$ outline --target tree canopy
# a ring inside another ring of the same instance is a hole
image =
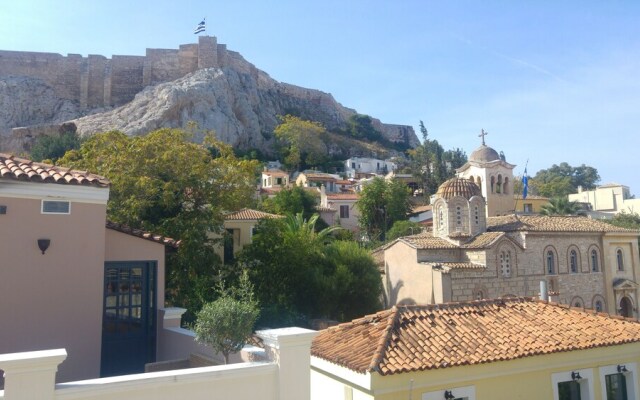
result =
[[[277,140],[277,145],[280,154],[286,167],[290,169],[303,170],[309,167],[318,166],[327,161],[328,151],[324,139],[326,132],[325,128],[319,123],[300,119],[300,118],[290,115],[280,117],[281,123],[275,128],[274,133]]]
[[[577,193],[579,185],[586,190],[590,190],[595,188],[600,179],[597,169],[583,164],[577,167],[571,167],[567,162],[563,162],[558,165],[554,164],[552,167],[538,171],[534,177],[529,180],[528,184],[531,191],[539,195],[547,197],[561,197],[573,193]]]
[[[160,129],[143,136],[129,137],[123,133],[115,131],[94,135],[82,144],[80,149],[69,152],[58,162],[62,165],[88,170],[106,177],[111,181],[110,198],[107,208],[108,218],[114,221],[182,240],[178,253],[170,255],[167,261],[168,302],[186,307],[192,313],[199,309],[204,302],[215,298],[214,279],[218,273],[219,259],[215,254],[210,232],[220,232],[222,225],[224,211],[237,209],[250,203],[254,192],[256,161],[236,159],[231,147],[211,137],[207,139],[207,147],[189,141],[189,134],[179,129]]]
[[[438,187],[445,181],[453,177],[456,169],[467,163],[467,157],[463,150],[457,148],[451,150],[445,151],[438,141],[429,139],[427,130],[423,122],[424,121],[420,121],[420,128],[422,135],[422,144],[414,149],[408,150],[409,162],[409,172],[420,181],[423,194],[428,197],[436,192]]]
[[[222,353],[226,364],[228,364],[230,354],[240,351],[248,341],[253,332],[254,325],[259,314],[258,304],[253,297],[253,290],[246,273],[241,276],[239,287],[234,292],[222,288],[220,296],[214,301],[205,304],[197,314],[197,318],[194,328],[197,340],[212,347],[216,351]]]
[[[357,243],[334,241],[330,232],[340,228],[332,227],[316,232],[315,225],[317,215],[307,221],[299,214],[283,220],[265,220],[261,221],[253,238],[253,242],[242,251],[239,257],[239,264],[248,269],[251,280],[255,286],[255,293],[263,309],[259,325],[274,327],[293,323],[304,324],[311,318],[331,318],[341,320],[352,316],[352,310],[372,312],[379,308],[379,300],[372,301],[371,297],[378,299],[380,295],[380,278],[373,261],[366,251],[360,253],[352,248],[358,248]],[[357,294],[360,290],[363,297],[352,304],[351,301]],[[346,264],[349,259],[354,264]],[[378,280],[370,278],[374,275]]]
[[[387,230],[392,227],[395,222],[407,219],[407,214],[410,210],[410,205],[408,201],[409,189],[405,183],[399,180],[395,179],[388,181],[380,177],[376,177],[369,183],[365,185],[356,204],[360,213],[359,222],[362,229],[366,232],[370,239],[375,241],[380,240],[384,241]]]
[[[37,137],[30,151],[30,158],[34,161],[38,161],[38,162],[46,160],[52,163],[56,163],[59,158],[63,157],[67,151],[79,148],[82,141],[74,130],[69,130],[53,135],[44,135]]]

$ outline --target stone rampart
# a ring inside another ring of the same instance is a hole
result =
[[[198,43],[180,45],[178,49],[146,49],[146,56],[113,55],[111,59],[98,55],[91,55],[84,57],[78,54],[69,54],[65,56],[54,53],[7,51],[0,50],[0,77],[19,76],[40,79],[53,89],[60,98],[77,102],[82,109],[90,109],[122,105],[130,101],[146,86],[172,81],[199,69],[226,66],[229,62],[226,45],[218,44],[216,37],[200,36]],[[258,70],[240,56],[232,58],[234,63],[243,65],[245,69]]]

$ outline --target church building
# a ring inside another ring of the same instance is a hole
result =
[[[577,216],[516,215],[509,211],[508,197],[513,211],[512,172],[513,166],[500,157],[496,151],[483,143],[472,155],[468,163],[458,170],[460,176],[447,181],[440,186],[433,200],[433,231],[400,238],[384,246],[385,289],[388,306],[400,304],[427,304],[520,296],[539,296],[542,281],[552,301],[637,318],[638,286],[640,267],[638,244],[639,231],[617,227],[600,221]]]

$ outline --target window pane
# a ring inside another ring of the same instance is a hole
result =
[[[562,382],[558,383],[558,388],[559,400],[581,400],[580,393],[580,383],[573,381]]]
[[[624,374],[620,373],[615,374],[607,375],[605,377],[606,386],[607,400],[627,400],[626,381]]]
[[[70,202],[66,201],[42,201],[42,213],[59,213],[68,214],[70,209]]]

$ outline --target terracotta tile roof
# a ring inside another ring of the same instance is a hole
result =
[[[346,185],[353,185],[354,183],[354,182],[347,180],[336,180],[335,184]]]
[[[109,187],[110,183],[107,179],[101,176],[89,173],[86,171],[72,170],[67,168],[40,163],[6,154],[0,152],[0,178],[42,183],[50,183],[79,185],[99,187]]]
[[[316,172],[312,173],[308,173],[304,172],[301,174],[304,174],[308,180],[315,180],[332,181],[336,181],[336,178],[328,174]]]
[[[224,216],[224,219],[228,221],[233,220],[257,220],[265,218],[271,219],[274,218],[284,218],[284,216],[264,212],[246,208],[233,212],[229,213]]]
[[[354,193],[334,193],[330,194],[326,194],[327,199],[332,200],[358,200],[359,196],[358,194]]]
[[[473,249],[481,249],[489,247],[495,243],[499,239],[505,235],[503,232],[486,232],[476,236],[472,238],[467,242],[461,245],[460,248]]]
[[[439,265],[443,267],[445,273],[452,269],[484,269],[487,267],[483,265],[471,262],[440,262],[436,263],[432,262],[422,262],[419,264],[430,265]]]
[[[141,238],[145,239],[174,248],[178,248],[180,244],[180,241],[167,237],[158,234],[154,234],[140,229],[132,228],[126,225],[110,221],[106,221],[106,228]]]
[[[433,210],[432,209],[432,205],[419,205],[421,206],[416,206],[412,208],[410,214],[418,214],[424,212]]]
[[[510,360],[539,355],[640,342],[640,325],[637,321],[529,299],[513,298],[433,305],[397,307],[332,327],[320,332],[313,342],[311,349],[312,355],[361,373],[376,372],[384,375]]]
[[[289,175],[289,174],[283,171],[279,170],[270,170],[268,171],[263,171],[262,174],[274,177],[288,177]]]
[[[449,241],[448,240],[433,236],[431,232],[423,232],[418,234],[409,236],[403,237],[399,239],[405,242],[410,245],[419,249],[454,249],[459,247],[456,244]]]
[[[468,241],[459,245],[442,238],[433,236],[432,232],[422,232],[415,235],[399,238],[401,240],[418,249],[452,249],[456,248],[473,249],[483,249],[491,246],[499,239],[504,236],[504,232],[487,232],[474,236]]]
[[[640,234],[640,231],[632,229],[622,228],[597,220],[581,216],[553,216],[531,215],[519,215],[521,216],[507,215],[509,216],[491,217],[487,218],[487,231],[501,231],[505,232],[516,231],[562,232],[594,232],[598,233],[613,232],[621,232],[636,233]]]

